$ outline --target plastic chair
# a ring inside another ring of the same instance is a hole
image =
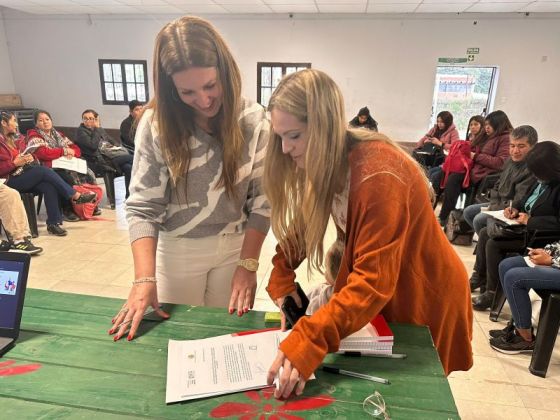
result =
[[[546,374],[559,330],[560,326],[560,293],[557,291],[543,290],[535,290],[543,298],[539,319],[535,346],[529,367],[529,371],[534,375],[545,378]]]
[[[39,236],[37,222],[37,213],[34,199],[35,195],[32,193],[20,193],[20,196],[23,203],[27,215],[30,231],[33,238],[37,238]]]

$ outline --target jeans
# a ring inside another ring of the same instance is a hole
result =
[[[112,163],[119,168],[124,175],[125,179],[126,195],[127,199],[129,195],[129,188],[131,177],[132,166],[133,160],[133,155],[121,155],[111,159]]]
[[[463,214],[464,219],[475,231],[478,235],[482,228],[486,227],[487,220],[490,216],[484,213],[481,213],[481,207],[487,207],[490,203],[484,203],[482,204],[473,204],[468,206],[464,209]]]
[[[430,182],[435,193],[438,194],[441,192],[440,185],[443,173],[443,171],[441,166],[436,166],[438,167],[433,167],[428,170],[428,178]]]
[[[62,223],[62,216],[59,204],[60,198],[69,199],[73,197],[75,193],[74,189],[67,184],[59,175],[50,168],[37,165],[29,168],[21,174],[16,176],[11,176],[5,184],[21,193],[43,193],[47,215],[47,225],[58,224]]]
[[[530,329],[532,325],[531,318],[531,302],[529,296],[530,289],[537,289],[555,290],[560,291],[560,270],[552,267],[539,266],[532,268],[528,267],[523,257],[519,256],[505,259],[499,264],[499,273],[501,282],[513,315],[515,327],[522,329]]]

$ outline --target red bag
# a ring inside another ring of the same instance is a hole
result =
[[[462,185],[463,188],[468,188],[470,181],[470,171],[474,163],[471,157],[471,151],[470,142],[461,140],[453,143],[450,148],[447,156],[442,166],[443,174],[442,180],[439,186],[443,189],[450,173],[465,173]]]
[[[93,213],[95,209],[101,200],[103,195],[103,191],[99,186],[91,184],[83,184],[81,185],[74,185],[73,187],[75,191],[82,193],[92,193],[92,192],[96,194],[96,198],[93,202],[81,204],[77,204],[72,202],[74,211],[78,216],[82,220],[88,220],[93,217]]]

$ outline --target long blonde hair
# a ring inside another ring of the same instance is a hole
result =
[[[378,140],[399,148],[392,140],[382,134],[368,130],[347,128],[342,94],[335,82],[326,73],[313,69],[306,69],[289,75],[282,79],[269,101],[269,111],[277,109],[295,116],[300,121],[307,124],[308,140],[304,170],[297,168],[291,157],[283,153],[281,139],[272,129],[266,157],[263,182],[265,191],[271,206],[271,227],[283,251],[292,263],[296,258],[307,257],[308,267],[322,272],[324,254],[323,241],[331,212],[332,204],[335,193],[342,191],[347,176],[349,148],[356,142]]]
[[[148,106],[154,109],[154,116],[157,122],[161,148],[165,159],[170,169],[172,182],[176,185],[179,179],[186,179],[191,157],[188,141],[194,130],[194,111],[180,100],[171,76],[176,73],[194,67],[215,67],[223,89],[221,110],[210,122],[216,137],[221,144],[223,155],[223,166],[221,175],[217,186],[225,188],[228,197],[235,198],[235,186],[238,175],[238,164],[244,141],[238,118],[241,107],[241,78],[239,69],[226,43],[214,27],[206,20],[192,16],[186,16],[167,24],[157,35],[154,53],[154,84],[155,96]]]

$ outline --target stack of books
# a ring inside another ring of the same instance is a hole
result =
[[[360,330],[343,339],[340,344],[338,353],[353,352],[359,352],[362,354],[392,354],[394,336],[384,317],[380,314],[364,327]]]

